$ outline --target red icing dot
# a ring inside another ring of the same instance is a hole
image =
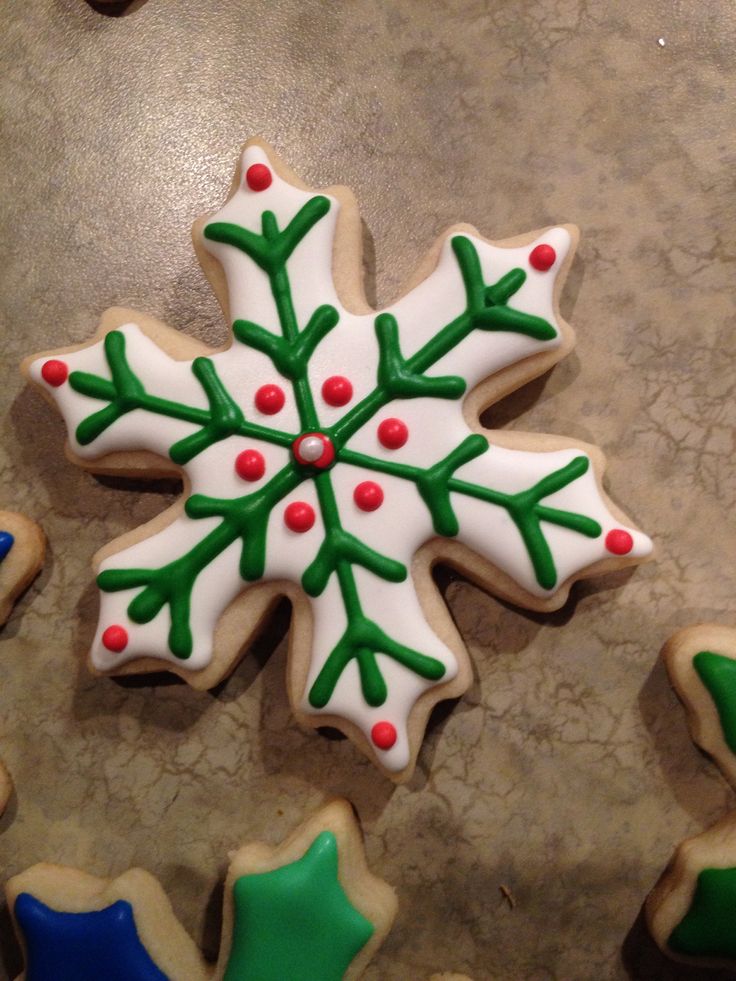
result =
[[[349,379],[343,376],[331,376],[325,380],[322,386],[322,395],[324,400],[328,405],[336,407],[344,406],[352,399],[353,393],[353,386]]]
[[[529,256],[529,262],[532,267],[543,272],[549,270],[556,260],[556,251],[550,244],[540,244],[533,249]]]
[[[127,645],[128,641],[128,634],[125,628],[119,625],[110,625],[103,633],[102,638],[102,642],[105,648],[114,653],[119,653],[123,651]]]
[[[257,410],[266,415],[272,415],[278,413],[283,407],[285,403],[285,395],[282,389],[278,385],[272,384],[268,384],[260,387],[255,394],[255,403]]]
[[[371,738],[376,747],[383,750],[388,750],[392,748],[396,742],[397,736],[397,731],[393,724],[387,721],[380,721],[373,726],[371,732]]]
[[[235,462],[235,469],[239,477],[247,481],[256,481],[263,477],[265,470],[265,460],[263,456],[259,451],[252,449],[248,449],[237,455]]]
[[[605,545],[608,551],[616,555],[626,555],[632,550],[634,543],[632,535],[627,531],[623,529],[613,529],[606,534]]]
[[[401,420],[397,418],[389,418],[382,421],[378,428],[378,437],[381,444],[388,449],[399,449],[408,441],[409,431],[407,425]]]
[[[368,512],[374,511],[380,507],[384,499],[384,493],[380,485],[372,481],[364,481],[357,485],[354,490],[354,500],[357,506],[362,510]]]
[[[44,363],[41,369],[41,373],[43,380],[53,387],[59,387],[67,380],[68,374],[68,367],[65,362],[53,359]]]
[[[286,525],[290,530],[298,533],[302,533],[309,530],[313,527],[315,520],[315,513],[313,507],[306,502],[298,501],[288,505],[284,513],[284,520]]]
[[[252,165],[247,169],[245,177],[248,187],[254,191],[262,191],[268,188],[272,182],[272,174],[269,168],[263,164],[257,163]]]

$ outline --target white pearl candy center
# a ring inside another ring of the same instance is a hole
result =
[[[307,436],[299,445],[299,455],[304,462],[313,463],[320,459],[324,451],[324,445],[322,440],[317,436]]]

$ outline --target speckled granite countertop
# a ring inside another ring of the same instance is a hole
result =
[[[703,619],[736,623],[734,255],[735,14],[732,3],[459,0],[327,1],[150,0],[128,16],[108,17],[79,0],[10,1],[1,12],[3,138],[0,144],[2,349],[0,501],[41,521],[51,542],[47,564],[1,634],[0,751],[15,776],[17,794],[0,826],[0,863],[4,877],[41,859],[77,864],[104,876],[138,863],[160,877],[183,923],[210,954],[219,934],[220,881],[228,850],[247,839],[278,840],[328,795],[347,795],[361,813],[372,868],[400,890],[401,915],[367,978],[414,981],[442,968],[498,980],[703,978],[706,974],[669,967],[644,935],[639,907],[677,842],[733,807],[732,794],[713,766],[694,749],[657,653],[673,628]],[[224,198],[239,144],[253,133],[265,136],[312,185],[342,182],[355,189],[370,236],[368,292],[379,304],[391,298],[440,230],[466,219],[496,239],[559,221],[576,221],[584,234],[562,305],[578,334],[577,351],[551,373],[489,412],[488,425],[569,435],[600,444],[609,456],[608,490],[659,544],[658,563],[580,585],[558,615],[530,615],[498,602],[446,569],[437,578],[474,660],[475,684],[463,699],[436,712],[412,783],[396,789],[347,743],[300,732],[292,720],[284,684],[288,608],[282,608],[227,684],[205,695],[180,684],[92,679],[82,664],[97,612],[88,559],[103,543],[160,512],[177,488],[94,479],[65,462],[61,421],[21,380],[16,366],[25,353],[87,339],[108,304],[136,306],[208,342],[220,342],[226,329],[190,246],[189,225]],[[20,958],[3,914],[0,976],[15,977]]]

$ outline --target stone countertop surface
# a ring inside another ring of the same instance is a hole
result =
[[[736,624],[736,535],[734,267],[736,256],[734,172],[736,14],[732,3],[682,4],[676,0],[413,0],[326,2],[315,0],[149,0],[128,10],[75,0],[10,1],[0,12],[3,130],[0,154],[2,353],[0,503],[38,519],[50,540],[46,565],[1,633],[0,750],[15,778],[16,794],[0,826],[0,863],[4,878],[40,860],[71,864],[105,876],[139,864],[159,877],[184,925],[210,956],[217,951],[222,880],[228,851],[247,840],[278,841],[329,795],[348,796],[361,816],[372,869],[397,887],[401,906],[395,928],[365,976],[371,980],[421,981],[440,969],[476,978],[545,981],[727,977],[674,967],[657,952],[642,926],[641,905],[678,842],[733,808],[733,794],[712,764],[695,749],[657,653],[674,628],[704,620]],[[61,419],[23,381],[16,367],[26,353],[86,340],[108,305],[135,306],[206,342],[222,343],[227,329],[190,245],[190,222],[222,203],[242,141],[261,134],[314,187],[341,182],[355,189],[367,231],[367,295],[380,305],[392,298],[440,231],[463,219],[497,240],[563,220],[578,223],[583,235],[561,307],[579,336],[576,351],[552,371],[485,414],[487,426],[570,436],[601,445],[608,457],[607,490],[659,546],[656,563],[579,584],[560,613],[535,615],[502,603],[443,567],[436,578],[472,656],[475,682],[464,697],[435,711],[413,781],[395,788],[349,744],[299,730],[290,713],[284,680],[290,611],[284,603],[229,680],[208,694],[146,677],[123,683],[91,677],[83,663],[97,615],[89,558],[104,543],[160,513],[178,493],[175,485],[94,478],[66,462]],[[0,919],[0,977],[14,978],[21,964],[6,910]]]

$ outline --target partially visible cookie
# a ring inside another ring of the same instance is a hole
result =
[[[39,526],[23,515],[15,512],[0,511],[0,625],[8,619],[14,602],[28,586],[41,569],[45,552],[45,537]]]
[[[736,966],[736,818],[735,811],[704,832],[681,843],[659,882],[647,899],[645,909],[650,932],[663,952],[681,961],[709,966]]]
[[[0,816],[4,813],[13,790],[13,784],[12,779],[4,764],[0,759]]]
[[[367,867],[360,828],[347,801],[331,801],[275,849],[263,844],[246,845],[231,855],[224,893],[222,940],[215,975],[177,919],[161,886],[149,873],[135,868],[110,881],[74,869],[42,863],[12,878],[6,885],[7,900],[26,959],[26,972],[19,981],[163,981],[287,981],[340,981],[359,977],[387,935],[398,909],[394,889],[371,873]],[[447,981],[458,976],[441,975]]]
[[[672,684],[685,706],[692,739],[714,759],[729,781],[736,786],[736,629],[712,624],[703,624],[683,629],[670,638],[662,652]]]

